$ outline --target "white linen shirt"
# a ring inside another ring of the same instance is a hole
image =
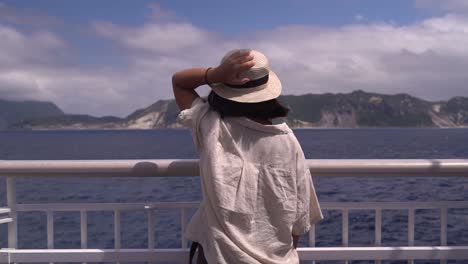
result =
[[[205,99],[198,97],[193,102],[191,108],[181,111],[179,118],[183,124],[191,129],[194,142],[200,155],[199,165],[203,198],[198,209],[188,225],[185,234],[187,239],[199,242],[203,247],[208,264],[259,263],[272,264],[299,263],[298,254],[293,247],[292,234],[301,235],[307,232],[312,224],[319,222],[323,217],[303,151],[292,131],[285,123],[274,125],[264,125],[243,117],[222,117],[209,106]]]

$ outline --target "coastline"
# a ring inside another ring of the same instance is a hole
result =
[[[9,132],[44,131],[68,131],[72,132],[87,131],[140,131],[163,130],[185,130],[189,131],[189,128],[177,127],[169,127],[165,128],[46,128],[24,129],[1,129],[0,132]],[[468,126],[464,126],[460,127],[291,127],[291,129],[296,130],[360,130],[421,130],[437,130],[441,129],[446,130],[459,130],[468,129]]]

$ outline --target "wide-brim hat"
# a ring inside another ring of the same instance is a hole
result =
[[[223,83],[214,83],[209,85],[217,95],[226,99],[238,102],[247,103],[254,103],[266,101],[277,98],[281,93],[282,88],[280,80],[274,72],[270,69],[268,60],[265,55],[260,52],[255,50],[251,50],[250,54],[253,58],[255,65],[243,73],[239,74],[239,78],[249,78],[250,81],[242,85],[235,85]],[[232,50],[225,55],[221,61],[222,64],[226,58],[233,53],[240,50]]]

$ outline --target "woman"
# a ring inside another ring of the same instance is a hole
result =
[[[187,238],[199,243],[199,254],[198,263],[263,263],[274,264],[299,263],[296,247],[299,236],[307,232],[311,225],[323,219],[309,170],[302,150],[291,129],[284,123],[273,125],[272,119],[286,116],[288,111],[275,99],[281,94],[281,84],[275,73],[270,70],[267,58],[260,52],[253,50],[232,50],[224,56],[219,66],[212,68],[192,68],[175,73],[172,78],[174,95],[181,112],[178,117],[187,126],[191,128],[193,139],[200,156],[200,171],[203,199],[197,211],[190,221],[185,234]],[[207,100],[200,98],[194,89],[207,83],[212,89]]]

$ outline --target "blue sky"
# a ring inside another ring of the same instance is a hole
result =
[[[435,13],[424,9],[417,8],[413,1],[405,0],[380,1],[372,0],[327,0],[311,1],[303,0],[281,1],[186,1],[178,0],[174,1],[130,0],[104,0],[94,1],[90,0],[74,1],[52,0],[2,0],[6,5],[26,11],[36,12],[59,19],[61,26],[54,29],[73,39],[79,31],[87,28],[92,21],[112,21],[113,23],[137,26],[143,24],[151,14],[149,7],[153,4],[157,4],[163,9],[173,13],[181,19],[208,30],[228,35],[241,35],[246,32],[253,32],[275,28],[288,25],[308,25],[333,27],[362,22],[368,23],[375,22],[386,22],[404,25],[430,17]],[[360,15],[363,21],[358,20]]]
[[[132,26],[142,25],[151,15],[150,5],[157,4],[163,9],[173,13],[180,19],[191,23],[204,29],[228,36],[241,36],[246,33],[254,34],[258,31],[268,30],[287,25],[308,25],[334,27],[361,22],[386,22],[404,25],[428,17],[429,13],[425,10],[416,8],[412,1],[404,0],[381,1],[369,0],[345,0],[310,1],[304,0],[282,1],[178,1],[124,0],[102,0],[96,1],[88,0],[74,1],[52,0],[4,0],[3,3],[27,12],[34,12],[57,19],[57,25],[52,29],[69,42],[75,50],[75,60],[81,63],[102,64],[117,64],[125,62],[114,56],[114,50],[108,50],[111,43],[88,32],[89,25],[94,21],[111,21],[117,24]],[[20,27],[27,30],[30,25]]]
[[[394,21],[401,24],[413,22],[429,16],[430,12],[416,7],[413,1],[405,0],[380,1],[370,0],[343,0],[311,1],[304,0],[278,1],[185,1],[178,0],[172,1],[160,1],[140,0],[136,1],[122,0],[107,0],[93,1],[89,0],[77,1],[49,0],[4,0],[3,2],[10,6],[37,11],[59,18],[70,25],[86,25],[92,20],[108,20],[118,23],[137,25],[143,23],[148,13],[148,5],[158,3],[163,9],[172,11],[179,16],[188,20],[198,26],[219,32],[230,33],[240,33],[246,29],[255,30],[263,30],[290,24],[299,24],[337,26],[355,22],[355,15],[361,14],[370,21]]]
[[[0,43],[0,98],[19,100],[30,99],[55,101],[65,112],[125,116],[135,109],[147,106],[157,100],[171,98],[169,79],[173,71],[186,67],[216,65],[222,55],[231,48],[248,46],[260,50],[266,54],[282,80],[285,94],[293,94],[333,92],[350,92],[356,88],[371,92],[390,93],[406,92],[429,100],[446,99],[456,95],[468,96],[464,71],[468,61],[468,42],[468,0],[398,0],[386,1],[366,0],[214,1],[85,0],[77,1],[49,0],[0,0],[0,38],[5,38]]]

